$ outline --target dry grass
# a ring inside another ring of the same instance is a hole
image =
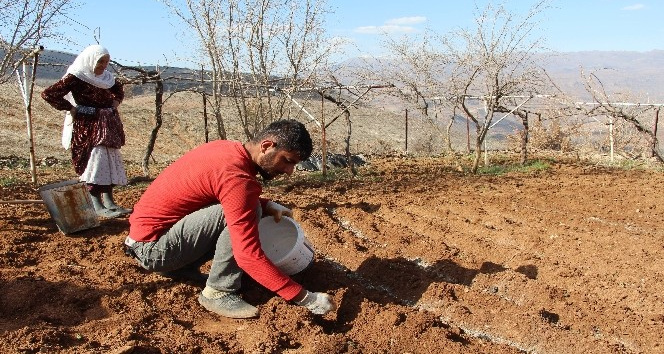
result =
[[[152,157],[154,162],[166,162],[171,161],[194,147],[204,143],[205,139],[202,98],[194,93],[179,93],[168,98],[163,107],[163,124],[160,129]],[[402,153],[405,149],[405,118],[384,107],[362,107],[351,110],[351,154],[387,154]],[[149,138],[154,126],[155,103],[152,95],[128,96],[120,107],[126,135],[126,144],[122,149],[125,160],[137,162],[142,161]],[[32,121],[35,152],[38,160],[48,157],[67,160],[69,153],[61,148],[60,142],[63,114],[51,107],[40,98],[42,87],[35,87],[33,98]],[[0,106],[3,112],[2,139],[2,155],[29,156],[29,145],[27,137],[26,120],[21,96],[16,85],[2,85],[0,89]],[[429,122],[411,117],[409,121],[408,142],[409,153],[423,154],[440,153],[443,149],[443,140]],[[347,124],[341,116],[327,128],[328,149],[332,152],[344,153]],[[228,139],[246,141],[234,114],[234,108],[229,104],[223,112]],[[307,124],[316,144],[316,148],[320,150],[321,132],[319,127],[293,104],[289,116]],[[297,100],[315,117],[320,117],[320,101]],[[209,140],[217,139],[216,124],[208,111]],[[325,115],[328,120],[338,115],[339,111],[329,103],[325,107]]]
[[[377,155],[403,154],[406,150],[405,116],[395,100],[383,100],[365,101],[358,107],[351,109],[351,132],[350,149],[352,154]],[[150,164],[167,164],[191,149],[205,142],[205,130],[201,95],[190,93],[179,93],[167,98],[163,108],[163,122],[151,158]],[[143,159],[154,126],[155,99],[153,95],[128,95],[120,108],[126,135],[126,144],[122,150],[125,161],[139,164]],[[28,159],[30,150],[27,135],[25,110],[17,84],[0,85],[0,105],[3,123],[0,127],[0,156],[16,156]],[[40,94],[43,88],[37,86],[33,95],[32,122],[36,160],[41,161],[48,158],[69,161],[69,152],[60,147],[63,113],[54,109],[41,99]],[[415,111],[409,110],[408,129],[408,155],[439,155],[446,152],[444,133],[449,117],[423,119]],[[561,150],[578,158],[600,161],[609,160],[606,152],[598,152],[598,145],[593,139],[579,137],[573,125],[565,126],[565,149]],[[348,127],[343,117],[338,117],[327,129],[328,152],[345,154]],[[492,131],[488,141],[489,150],[518,149],[515,138],[519,132],[503,131]],[[235,109],[229,102],[222,113],[228,138],[232,140],[247,140],[234,113]],[[291,104],[288,116],[306,123],[315,142],[315,149],[321,152],[321,129],[295,106]],[[466,153],[466,125],[456,121],[452,133],[453,150],[462,155]],[[555,138],[556,131],[534,127],[529,150],[534,151],[548,148],[537,144]],[[314,117],[321,117],[321,103],[317,100],[298,99],[298,103],[303,105]],[[341,113],[330,103],[326,103],[324,115],[327,123]],[[208,110],[209,140],[217,139],[216,124]],[[585,148],[577,142],[594,144]],[[586,136],[592,136],[593,132],[586,132]]]

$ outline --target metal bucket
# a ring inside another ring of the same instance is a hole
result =
[[[99,226],[99,222],[92,203],[90,195],[85,183],[77,180],[70,180],[43,186],[39,188],[39,192],[51,216],[62,233],[67,234]]]

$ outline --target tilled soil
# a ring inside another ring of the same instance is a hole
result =
[[[333,313],[321,317],[288,303],[247,278],[242,289],[244,298],[261,309],[259,319],[237,320],[222,318],[203,309],[196,300],[201,288],[195,284],[177,282],[142,270],[122,253],[122,242],[129,232],[127,219],[103,220],[99,227],[67,235],[60,233],[43,204],[0,204],[0,345],[3,353],[65,352],[160,353],[664,353],[664,214],[660,205],[664,175],[659,171],[611,169],[577,163],[550,162],[551,168],[538,172],[483,176],[469,175],[437,158],[375,158],[360,170],[360,178],[325,181],[300,176],[266,187],[264,195],[289,206],[316,250],[314,265],[294,278],[310,290],[330,293],[340,307]],[[36,187],[22,182],[0,189],[1,200],[40,199]],[[131,207],[150,181],[134,183],[116,192],[119,203]],[[2,176],[29,182],[29,174],[22,170],[1,170]],[[40,181],[57,181],[64,176],[41,171]]]

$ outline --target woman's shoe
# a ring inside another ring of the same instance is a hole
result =
[[[111,210],[119,213],[122,215],[127,215],[133,212],[133,209],[129,209],[121,207],[115,203],[113,196],[112,190],[112,188],[110,192],[103,192],[100,197],[104,207]]]
[[[130,208],[124,208],[116,205],[115,207],[111,207],[107,209],[118,212],[122,215],[127,215],[132,213],[134,209]]]
[[[105,208],[101,208],[103,209],[96,209],[95,211],[98,217],[110,219],[113,218],[117,218],[125,214],[123,214],[117,211]]]

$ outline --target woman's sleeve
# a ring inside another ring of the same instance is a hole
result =
[[[115,85],[110,88],[111,93],[113,96],[114,100],[119,101],[117,102],[122,102],[124,98],[124,92],[123,85],[116,77],[115,84]]]
[[[69,74],[60,80],[44,90],[41,94],[41,97],[53,107],[58,110],[62,110],[67,111],[72,109],[73,105],[63,97],[68,94],[71,90],[71,86],[74,84],[75,76]]]

